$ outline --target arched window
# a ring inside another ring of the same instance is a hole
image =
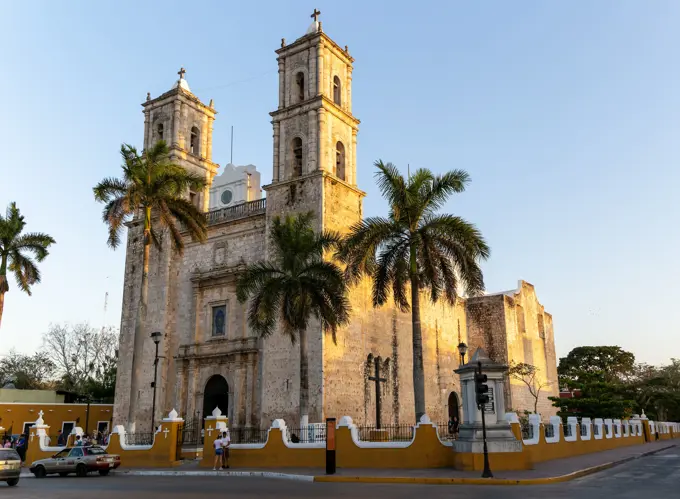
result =
[[[191,128],[190,143],[190,151],[192,154],[199,155],[199,129],[195,126]]]
[[[298,137],[293,139],[292,147],[293,149],[293,177],[298,177],[302,175],[302,162],[303,158],[302,151],[302,139]]]
[[[346,180],[345,175],[345,150],[344,145],[339,140],[336,144],[336,176],[342,180]]]
[[[340,106],[341,104],[341,82],[339,77],[335,76],[333,80],[333,99],[334,103]]]
[[[304,73],[300,72],[296,74],[297,103],[304,101],[305,97],[304,86],[305,88],[305,80]]]
[[[164,124],[162,123],[158,123],[156,127],[157,135],[157,140],[164,140]]]

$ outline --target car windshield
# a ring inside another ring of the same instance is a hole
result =
[[[87,448],[87,454],[90,455],[105,455],[106,451],[103,449],[99,447],[89,447],[91,448]]]
[[[70,451],[68,448],[61,451],[54,456],[56,458],[63,458],[67,457]]]
[[[20,458],[18,454],[15,450],[11,449],[0,449],[0,461],[5,461],[20,460]]]

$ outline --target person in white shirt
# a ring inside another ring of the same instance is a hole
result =
[[[223,432],[221,442],[222,446],[222,450],[223,468],[229,469],[229,449],[231,441],[230,438],[230,434],[228,428]]]
[[[214,462],[214,466],[213,470],[217,470],[218,463],[220,466],[219,470],[221,470],[223,450],[222,445],[222,440],[219,433],[218,433],[217,437],[214,442],[215,456]]]

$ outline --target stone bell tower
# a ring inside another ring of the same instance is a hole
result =
[[[312,15],[313,21],[304,35],[288,45],[282,38],[281,48],[277,50],[279,73],[279,108],[271,113],[273,128],[273,173],[271,185],[267,186],[268,210],[272,213],[314,211],[320,228],[342,231],[361,218],[363,192],[357,189],[356,149],[359,120],[352,115],[352,73],[354,59],[350,56],[347,46],[342,48],[323,32],[321,22],[317,19],[320,13],[316,9]]]
[[[149,148],[159,140],[165,140],[170,150],[170,160],[192,172],[206,177],[209,185],[220,166],[212,162],[212,132],[216,113],[212,100],[206,105],[192,93],[185,77],[186,70],[182,67],[179,72],[179,78],[170,90],[153,99],[147,93],[147,99],[143,105],[145,118],[144,135],[144,149]],[[202,211],[207,211],[209,206],[208,187],[204,192],[190,194],[193,201]]]
[[[352,73],[354,60],[346,47],[342,48],[323,32],[321,22],[317,20],[319,13],[316,9],[312,15],[313,21],[303,36],[288,44],[282,38],[281,47],[276,51],[279,71],[279,108],[271,113],[273,128],[273,168],[272,183],[264,188],[267,194],[266,223],[268,229],[274,217],[312,211],[315,216],[315,230],[331,230],[346,232],[352,224],[361,220],[363,192],[357,188],[356,143],[359,121],[352,113]],[[264,341],[263,356],[262,422],[278,418],[294,421],[298,418],[299,384],[299,348],[283,335],[276,333]],[[324,343],[328,341],[318,321],[312,321],[307,334],[307,347],[309,362],[309,422],[320,422],[324,416]]]
[[[179,344],[179,338],[174,333],[174,293],[178,286],[175,279],[182,258],[170,249],[169,239],[163,245],[166,250],[150,249],[149,306],[143,336],[135,337],[135,325],[141,285],[142,225],[132,224],[128,233],[118,366],[118,375],[115,394],[114,421],[134,428],[136,423],[143,432],[148,428],[153,408],[153,390],[150,383],[154,370],[154,344],[148,333],[153,330],[166,332],[162,343],[158,368],[157,401],[165,400],[173,359]],[[148,94],[142,106],[144,110],[144,149],[149,149],[160,140],[167,141],[170,161],[194,173],[205,177],[208,184],[202,192],[189,192],[190,199],[202,211],[208,211],[210,185],[219,165],[212,162],[212,130],[216,112],[211,101],[208,106],[192,93],[183,68],[178,72],[179,78],[170,89],[154,99]],[[162,407],[160,401],[156,406],[155,421],[161,417]]]

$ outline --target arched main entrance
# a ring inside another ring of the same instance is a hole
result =
[[[459,403],[457,393],[451,392],[448,399],[448,414],[449,420],[452,420],[454,416],[457,417],[459,422],[461,421],[460,414]]]
[[[203,413],[203,421],[206,416],[210,416],[215,408],[218,406],[223,415],[228,415],[229,391],[228,383],[225,378],[220,375],[214,375],[207,381],[204,392]]]

